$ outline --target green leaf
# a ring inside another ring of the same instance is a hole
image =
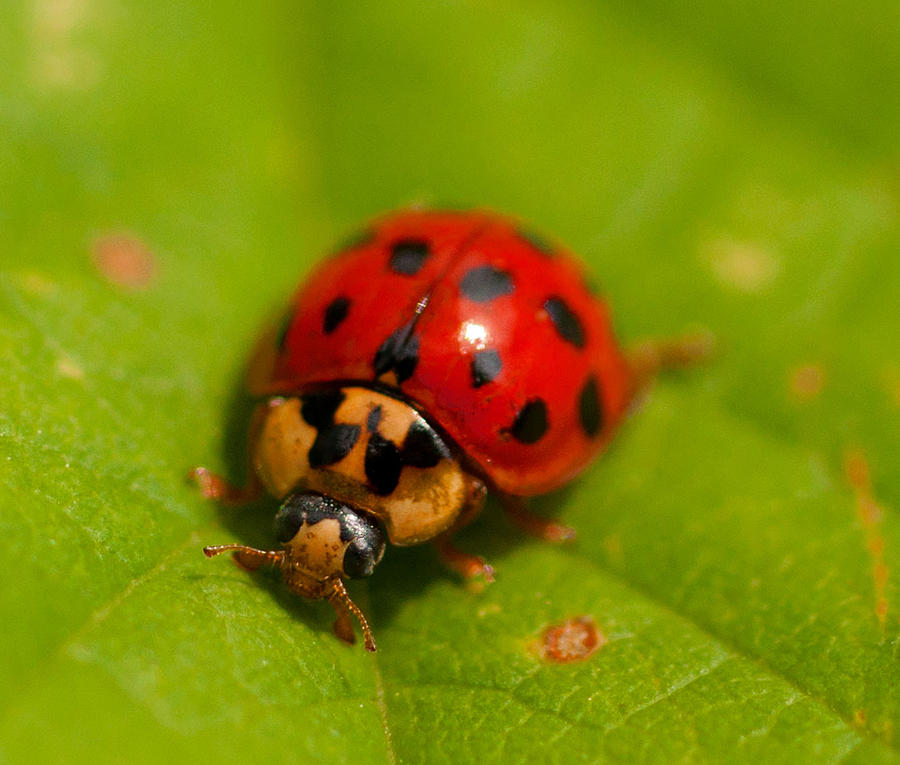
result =
[[[0,589],[0,759],[11,762],[304,761],[401,762],[520,761],[899,762],[900,371],[898,170],[900,19],[892,2],[738,2],[489,3],[258,4],[251,12],[224,4],[36,0],[4,9],[0,79],[0,527],[5,571]],[[416,202],[494,207],[516,213],[579,251],[603,283],[624,342],[704,324],[720,338],[721,354],[711,366],[657,382],[607,454],[568,490],[535,503],[579,528],[575,546],[549,547],[511,530],[493,505],[460,539],[461,547],[485,554],[498,569],[498,582],[483,591],[468,589],[442,570],[430,548],[391,549],[373,579],[352,587],[377,632],[378,654],[344,646],[331,635],[329,607],[289,597],[276,578],[202,558],[202,545],[230,541],[271,545],[272,502],[235,512],[210,506],[183,479],[199,462],[241,478],[241,368],[252,340],[314,260],[368,215]],[[588,661],[559,666],[539,660],[533,646],[547,625],[590,614],[608,642]],[[150,251],[158,273],[141,289],[124,289],[104,279],[91,257],[110,235],[123,235]],[[872,487],[852,487],[842,466],[848,449],[866,455]]]

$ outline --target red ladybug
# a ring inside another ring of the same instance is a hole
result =
[[[563,249],[536,236],[512,220],[489,212],[402,211],[378,219],[340,253],[324,261],[297,292],[283,327],[259,343],[248,381],[251,394],[261,397],[250,430],[251,481],[241,490],[199,467],[193,473],[206,496],[236,503],[257,498],[263,488],[283,502],[275,521],[281,550],[263,551],[240,545],[206,547],[208,557],[230,550],[248,570],[267,563],[279,566],[290,589],[308,598],[327,598],[337,610],[336,635],[353,643],[351,613],[360,620],[368,650],[376,647],[365,617],[349,597],[342,579],[370,575],[384,552],[384,534],[395,546],[434,541],[444,561],[467,578],[479,575],[492,581],[493,569],[482,559],[455,549],[450,537],[480,511],[487,489],[496,493],[508,515],[521,527],[550,541],[574,538],[573,529],[528,514],[522,498],[558,489],[580,472],[607,443],[642,383],[664,364],[689,362],[706,350],[697,342],[650,343],[627,355],[616,344],[606,304],[590,292],[579,263]]]

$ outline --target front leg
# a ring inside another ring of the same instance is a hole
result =
[[[218,501],[222,504],[229,507],[236,507],[251,503],[259,499],[263,493],[263,487],[252,468],[246,486],[236,486],[220,475],[213,473],[203,466],[199,466],[192,469],[188,475],[188,479],[198,485],[204,498]]]
[[[468,580],[481,576],[487,583],[494,582],[494,568],[481,557],[461,551],[453,543],[452,538],[454,534],[473,520],[482,509],[486,494],[486,487],[480,480],[470,477],[469,499],[452,526],[436,538],[434,543],[442,562],[449,568],[460,574],[464,579]]]
[[[259,499],[263,494],[263,486],[253,465],[253,454],[258,436],[270,403],[266,402],[256,406],[251,417],[247,442],[247,484],[242,487],[233,484],[223,477],[202,466],[195,467],[188,473],[188,479],[197,485],[206,499],[216,500],[228,507],[236,507],[251,503]]]

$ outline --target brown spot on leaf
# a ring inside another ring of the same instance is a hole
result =
[[[559,624],[549,626],[543,632],[538,645],[538,651],[544,660],[551,663],[572,663],[586,660],[608,641],[590,616],[579,616],[567,620]]]
[[[885,541],[882,529],[883,509],[874,496],[871,484],[871,473],[869,463],[863,451],[858,448],[851,448],[846,451],[844,459],[844,472],[855,496],[856,513],[865,535],[866,547],[871,560],[873,586],[875,598],[874,611],[883,637],[885,635],[886,619],[889,608],[886,591],[890,571],[884,561]]]
[[[801,402],[811,401],[819,396],[824,388],[826,380],[826,371],[821,363],[806,363],[793,368],[789,375],[789,390],[792,397]]]
[[[155,280],[157,275],[157,262],[153,253],[137,238],[128,234],[115,234],[100,237],[94,243],[92,250],[92,260],[99,272],[111,283],[117,286],[133,290],[147,289]]]

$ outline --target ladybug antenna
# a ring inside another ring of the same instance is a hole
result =
[[[281,565],[284,559],[284,553],[280,551],[266,551],[238,544],[224,544],[226,545],[208,546],[203,548],[204,555],[210,558],[228,551],[234,551],[234,561],[245,570],[254,571],[264,564]]]
[[[360,608],[352,601],[342,580],[337,578],[333,580],[332,591],[329,601],[338,613],[338,618],[335,624],[335,630],[339,637],[352,643],[352,630],[348,635],[344,633],[345,621],[347,610],[355,616],[359,623],[363,632],[366,651],[376,652],[376,645],[373,634],[365,616]]]

